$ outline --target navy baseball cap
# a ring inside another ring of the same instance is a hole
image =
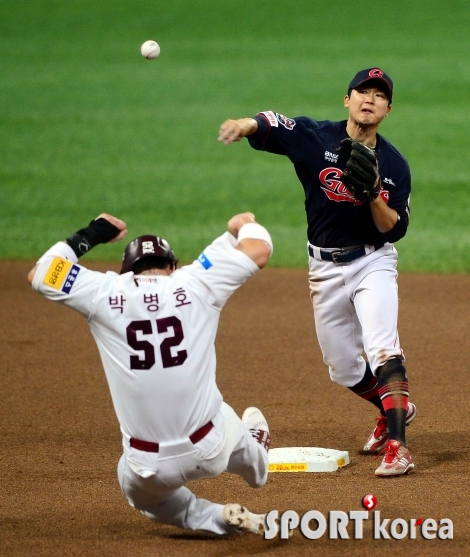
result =
[[[384,91],[387,95],[390,103],[392,102],[393,86],[393,82],[391,78],[384,72],[379,68],[370,68],[358,72],[349,85],[348,90],[348,96],[351,90],[357,88],[367,82],[373,80],[377,82],[382,86]]]

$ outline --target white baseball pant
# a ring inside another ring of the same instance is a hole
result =
[[[352,387],[362,380],[365,370],[365,361],[362,354],[366,354],[373,373],[382,365],[391,358],[405,359],[400,346],[397,325],[398,316],[397,253],[393,245],[386,243],[383,247],[346,265],[336,265],[332,262],[309,257],[309,273],[310,295],[313,306],[316,331],[324,361],[329,367],[330,376],[333,381],[347,387]]]
[[[268,451],[254,439],[245,425],[230,406],[223,401],[220,411],[213,420],[214,428],[201,440],[194,445],[189,439],[174,443],[160,443],[158,455],[158,469],[156,474],[146,478],[139,475],[132,469],[123,454],[118,465],[118,477],[121,488],[131,505],[147,517],[158,522],[192,530],[200,529],[219,534],[226,534],[233,531],[233,527],[228,526],[222,516],[223,505],[197,497],[184,485],[187,481],[218,476],[225,471],[242,476],[250,487],[261,487],[266,483],[268,472]]]

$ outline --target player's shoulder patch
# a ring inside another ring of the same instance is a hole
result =
[[[201,264],[206,270],[213,266],[212,262],[207,258],[207,257],[204,252],[198,257],[198,260]]]
[[[278,127],[278,121],[275,113],[271,111],[264,111],[259,113],[259,114],[264,116],[267,120],[271,126]]]
[[[44,284],[57,290],[61,290],[66,293],[69,294],[73,286],[80,269],[81,268],[64,258],[58,257],[54,257],[47,271],[43,280]]]
[[[286,129],[291,130],[293,129],[296,123],[294,119],[290,118],[288,118],[282,115],[277,113],[276,115],[278,120],[280,124],[284,126]]]

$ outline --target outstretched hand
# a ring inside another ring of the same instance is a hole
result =
[[[252,134],[257,130],[258,126],[257,122],[252,118],[245,118],[241,119],[235,120],[230,119],[225,121],[221,126],[219,130],[218,141],[222,142],[226,145],[229,145],[234,142],[239,141],[245,137]]]

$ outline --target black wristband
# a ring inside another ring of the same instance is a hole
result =
[[[78,231],[66,239],[66,243],[73,249],[78,258],[85,254],[94,247],[99,244],[108,242],[114,238],[119,234],[120,230],[106,219],[104,218],[99,218],[99,219],[91,221],[88,227]]]

